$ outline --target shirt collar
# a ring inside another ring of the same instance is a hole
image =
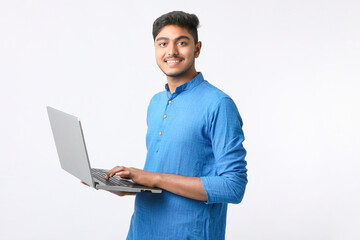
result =
[[[176,94],[176,95],[183,91],[190,90],[194,88],[203,82],[204,80],[203,76],[201,72],[198,72],[197,76],[195,77],[191,80],[177,87],[174,93],[172,94]],[[170,93],[169,87],[167,82],[165,85],[166,92],[167,91],[169,95]]]

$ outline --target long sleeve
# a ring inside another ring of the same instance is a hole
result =
[[[246,151],[243,146],[244,136],[242,129],[242,121],[235,104],[229,97],[226,97],[221,99],[210,116],[210,128],[209,128],[213,151],[215,159],[215,176],[206,176],[200,177],[207,195],[208,200],[207,203],[240,203],[244,195],[245,189],[247,182],[247,173],[245,157],[246,155]]]

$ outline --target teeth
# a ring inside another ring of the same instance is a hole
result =
[[[166,62],[171,63],[176,63],[181,61],[179,60],[169,60]]]

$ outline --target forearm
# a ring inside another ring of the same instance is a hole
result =
[[[160,173],[156,173],[155,187],[157,187],[168,191],[181,196],[197,200],[203,201],[207,201],[207,196],[202,183],[200,177],[189,177],[171,174]]]
[[[127,178],[131,179],[136,183],[150,187],[157,187],[168,191],[181,196],[197,200],[203,201],[207,201],[207,196],[204,188],[200,178],[198,177],[189,177],[171,174],[151,172],[134,168],[127,168],[123,166],[116,166],[107,173],[106,179],[107,179],[115,175],[119,176],[123,178]]]

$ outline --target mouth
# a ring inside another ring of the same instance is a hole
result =
[[[181,58],[167,58],[163,60],[165,61],[163,62],[165,62],[169,65],[175,65],[183,61],[183,59]]]

